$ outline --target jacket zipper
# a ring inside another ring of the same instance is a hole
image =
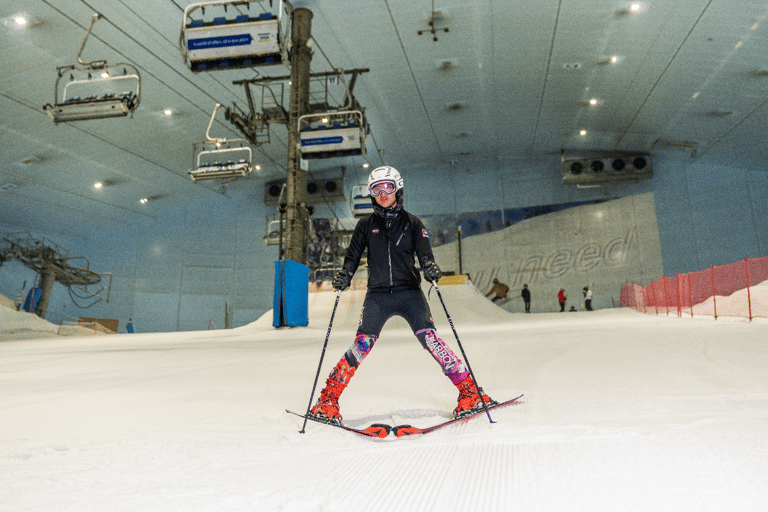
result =
[[[390,293],[392,293],[393,283],[393,273],[391,253],[391,245],[390,232],[388,228],[387,233],[387,237],[388,259],[389,268],[390,286]]]
[[[410,225],[406,224],[404,229],[401,233],[395,245],[398,246],[403,237],[408,230],[409,226]]]

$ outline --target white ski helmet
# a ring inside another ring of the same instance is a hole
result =
[[[395,191],[397,192],[403,189],[403,180],[399,172],[392,167],[386,166],[382,166],[373,170],[368,177],[368,189],[370,190],[371,186],[377,183],[387,181],[395,182]]]
[[[387,166],[382,166],[373,170],[368,177],[368,188],[369,192],[373,185],[383,182],[393,182],[395,186],[395,200],[397,205],[403,205],[403,180],[400,174],[395,168]],[[375,208],[380,208],[375,197],[371,196],[371,202]]]

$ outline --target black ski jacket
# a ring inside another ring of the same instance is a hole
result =
[[[434,261],[428,234],[421,220],[404,210],[399,212],[388,229],[384,218],[375,213],[360,219],[355,229],[342,267],[352,275],[357,269],[364,250],[368,248],[368,288],[370,292],[380,292],[389,293],[411,289],[420,289],[421,277],[415,266],[414,255],[416,255],[422,268],[426,262]]]

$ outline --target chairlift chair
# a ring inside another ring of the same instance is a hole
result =
[[[366,155],[365,141],[367,130],[367,122],[362,110],[340,110],[329,112],[299,116],[298,125],[301,143],[300,147],[303,159],[329,158],[362,155]]]
[[[210,131],[217,112],[221,105],[217,103],[210,120],[206,133],[206,140],[193,144],[193,169],[188,171],[190,178],[194,181],[229,178],[235,179],[248,176],[252,171],[252,163],[253,157],[252,150],[245,139],[214,138],[210,136]]]
[[[104,60],[85,62],[80,57],[96,21],[102,16],[95,13],[77,54],[79,64],[57,67],[58,76],[54,88],[54,103],[44,105],[43,110],[55,123],[126,116],[133,113],[140,104],[141,94],[141,79],[137,68],[131,64],[123,62],[109,63]],[[69,78],[59,97],[60,83],[67,75]]]
[[[372,213],[373,213],[373,205],[371,201],[371,196],[369,191],[367,185],[357,185],[352,187],[351,194],[350,209],[352,212],[354,218],[360,218]]]
[[[285,234],[285,218],[281,220],[277,218],[276,214],[271,214],[266,217],[264,242],[268,246],[275,245],[279,245],[280,241],[280,235],[281,231]]]
[[[280,64],[288,61],[288,51],[287,47],[288,31],[287,22],[285,34],[281,34],[281,22],[284,0],[280,0],[278,16],[265,12],[253,17],[249,14],[236,14],[228,17],[228,7],[247,6],[250,10],[250,4],[258,0],[217,0],[205,2],[193,3],[185,7],[179,40],[179,48],[185,65],[194,73]],[[206,17],[206,8],[210,10]]]

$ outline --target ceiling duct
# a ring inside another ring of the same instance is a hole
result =
[[[648,179],[653,178],[653,166],[649,154],[624,154],[607,157],[591,158],[580,158],[562,157],[562,183],[576,185],[610,183],[608,182]]]
[[[314,180],[308,178],[306,192],[306,203],[309,205],[321,205],[334,202],[346,201],[343,178],[323,179],[318,179]],[[277,206],[283,186],[286,182],[285,178],[268,182],[265,185],[264,200],[265,205],[270,206]]]

